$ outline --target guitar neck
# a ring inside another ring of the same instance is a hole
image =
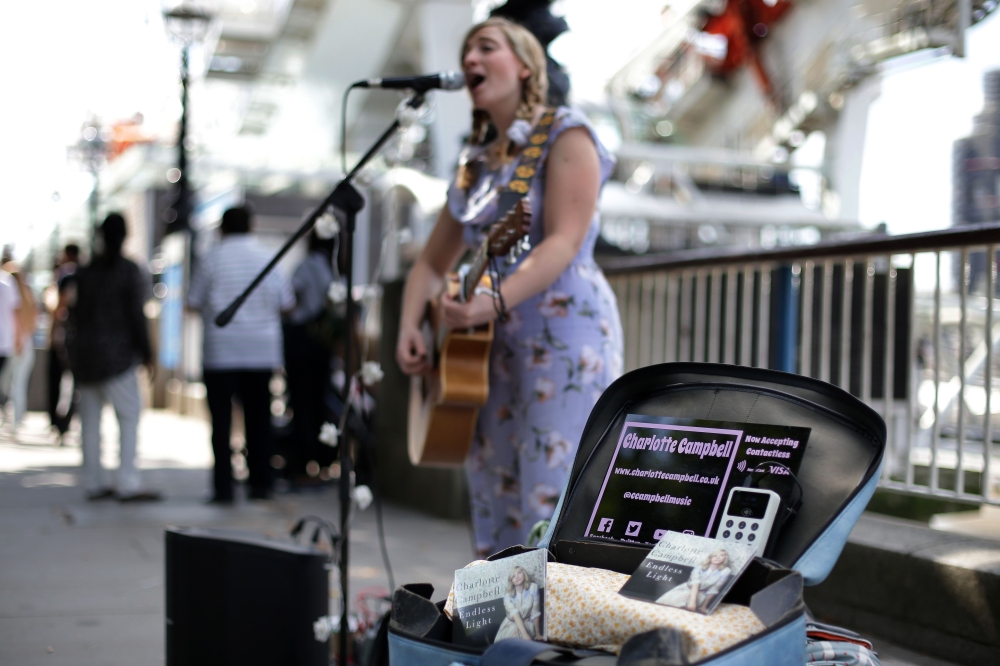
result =
[[[459,278],[458,295],[460,302],[467,302],[474,293],[476,287],[485,272],[489,256],[489,250],[488,239],[484,239],[482,243],[477,250],[471,262],[460,267],[458,274]],[[436,327],[434,338],[435,349],[440,350],[448,334],[448,330],[444,326]]]
[[[468,271],[464,277],[464,281],[462,288],[461,298],[462,302],[467,302],[473,294],[476,287],[484,274],[486,270],[489,257],[488,248],[489,250],[488,239],[484,239],[469,265]]]

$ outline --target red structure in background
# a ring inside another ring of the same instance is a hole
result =
[[[156,139],[143,128],[144,117],[138,112],[132,117],[115,123],[111,127],[111,137],[109,141],[109,149],[107,157],[109,161],[113,160],[123,153],[133,145],[151,143]]]
[[[703,32],[725,37],[727,41],[727,50],[723,60],[705,59],[711,68],[716,74],[727,75],[746,64],[752,68],[765,91],[766,96],[779,108],[781,107],[776,91],[760,59],[759,49],[762,42],[770,32],[772,26],[791,8],[792,4],[789,0],[777,0],[773,5],[763,0],[728,0],[726,7],[720,15],[709,15],[703,28]]]

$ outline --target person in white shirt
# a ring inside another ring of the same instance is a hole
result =
[[[15,311],[16,333],[14,348],[14,355],[10,357],[0,372],[0,389],[12,400],[14,409],[13,427],[15,431],[20,427],[27,410],[27,401],[28,385],[32,369],[35,361],[34,336],[37,320],[37,308],[34,296],[24,277],[23,273],[15,263],[9,262],[2,267],[14,280],[20,296],[20,305]]]
[[[230,438],[233,397],[243,405],[250,499],[268,499],[272,493],[273,481],[270,459],[274,448],[271,422],[269,382],[274,370],[283,366],[281,314],[294,308],[295,298],[289,282],[277,271],[271,272],[246,301],[228,325],[222,329],[214,324],[214,319],[252,280],[271,258],[271,254],[250,235],[251,213],[246,207],[235,207],[224,212],[220,227],[223,237],[198,264],[187,295],[187,307],[201,313],[204,325],[203,346],[203,376],[212,423],[212,445],[215,458],[212,503],[232,503],[233,495]]]
[[[17,335],[17,327],[16,312],[21,304],[20,292],[14,278],[7,272],[0,270],[0,372],[9,358],[15,354]]]

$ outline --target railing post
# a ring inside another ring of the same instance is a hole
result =
[[[692,310],[696,275],[694,271],[688,271],[683,274],[683,280],[680,304],[681,312],[680,317],[681,327],[679,333],[680,338],[679,345],[679,361],[691,361],[695,360],[692,356],[692,345],[694,334],[692,323]]]
[[[871,256],[865,258],[865,285],[863,309],[863,337],[862,342],[863,348],[861,373],[861,400],[867,404],[871,403],[872,350],[873,323],[875,267]]]
[[[693,352],[692,360],[696,362],[705,362],[705,348],[707,305],[707,272],[701,269],[695,273],[695,287],[696,293],[694,305],[695,313],[692,344]]]
[[[908,488],[912,488],[914,484],[914,470],[912,458],[912,451],[913,441],[919,430],[919,425],[916,420],[917,396],[921,380],[917,365],[916,333],[918,318],[916,310],[916,253],[912,253],[911,258],[909,276],[909,333],[907,363],[908,367],[908,404],[905,458],[905,483]]]
[[[638,367],[645,367],[652,363],[653,343],[654,283],[655,277],[653,273],[642,274],[639,321],[640,328],[639,337]]]
[[[634,274],[628,277],[628,287],[627,320],[624,321],[626,338],[625,345],[625,366],[627,372],[638,368],[638,360],[640,329],[640,320],[642,281],[642,276]]]
[[[799,374],[812,377],[812,359],[813,305],[814,295],[813,291],[814,281],[814,261],[806,260],[802,266],[802,273],[800,277],[801,290],[801,315],[800,334]]]
[[[886,327],[884,341],[883,379],[884,415],[887,432],[887,449],[891,454],[894,463],[897,455],[895,437],[894,390],[895,323],[896,279],[898,275],[892,265],[892,256],[887,256],[887,263],[886,306],[885,319]],[[887,479],[891,478],[893,465],[885,465],[883,469],[883,478]]]
[[[758,341],[757,350],[757,367],[764,368],[769,368],[770,314],[771,282],[771,265],[762,263],[759,268],[761,277],[759,295],[760,300],[759,309]]]
[[[667,275],[667,284],[666,333],[664,345],[664,362],[674,362],[678,360],[678,334],[681,328],[680,281],[680,273],[672,272]]]
[[[963,247],[960,254],[961,267],[960,268],[959,293],[960,309],[958,367],[959,387],[957,403],[957,456],[955,474],[955,492],[960,495],[965,494],[964,472],[965,420],[966,358],[967,354],[966,341],[968,321],[968,290],[970,274],[969,252],[968,247]],[[987,347],[991,346],[991,340],[988,334],[984,340]]]
[[[934,392],[933,415],[934,420],[931,440],[930,483],[931,492],[936,492],[938,488],[938,452],[940,437],[940,367],[941,307],[941,250],[935,253],[936,261],[934,299],[933,351],[934,357],[933,362]]]
[[[993,352],[993,305],[996,281],[996,245],[988,245],[987,252],[986,274],[987,272],[986,300],[985,338],[987,342],[984,381],[986,395],[983,433],[983,450],[984,462],[981,474],[980,492],[984,499],[989,500],[992,495],[992,471],[991,467],[992,449],[992,376]]]
[[[711,288],[710,307],[708,327],[708,348],[706,356],[706,361],[715,363],[719,362],[719,354],[721,341],[722,297],[722,270],[716,269],[711,272]]]
[[[851,392],[851,346],[853,303],[853,284],[854,262],[849,258],[844,260],[844,268],[842,290],[841,317],[840,361],[839,384],[844,391]]]
[[[628,275],[624,274],[620,274],[612,276],[609,282],[615,295],[619,311],[619,317],[624,329],[627,324],[627,306],[628,284]],[[623,331],[624,335],[628,335]],[[622,341],[625,342],[627,338]]]
[[[652,306],[652,339],[651,364],[658,364],[664,362],[664,341],[666,337],[666,331],[670,324],[667,320],[668,303],[667,284],[667,272],[659,271],[654,274],[653,301]]]
[[[736,345],[737,329],[736,325],[737,315],[737,302],[738,272],[736,266],[729,266],[726,275],[726,306],[724,343],[724,355],[723,362],[731,365],[736,363]]]
[[[752,366],[753,319],[755,283],[754,278],[754,269],[752,265],[746,265],[743,271],[743,286],[742,303],[740,364],[748,367]]]
[[[831,352],[832,322],[833,262],[828,259],[823,262],[821,310],[820,350],[819,377],[822,381],[831,382]]]
[[[797,263],[790,266],[780,266],[776,271],[778,281],[776,299],[776,304],[778,315],[778,326],[774,336],[774,342],[776,349],[776,369],[793,373],[797,371],[798,315],[799,306],[798,289],[801,268]]]

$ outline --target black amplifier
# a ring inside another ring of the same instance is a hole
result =
[[[255,534],[198,528],[170,527],[165,532],[166,640],[166,666],[274,666],[328,666],[330,657],[329,642],[316,640],[312,624],[329,613],[328,556],[318,549],[285,541],[274,541]]]

